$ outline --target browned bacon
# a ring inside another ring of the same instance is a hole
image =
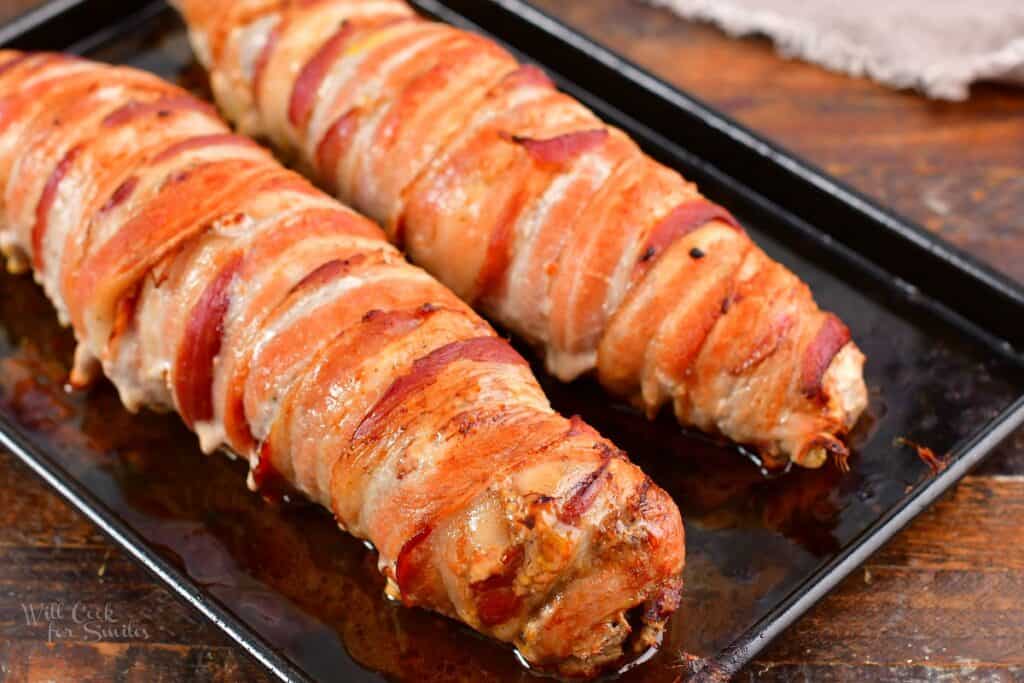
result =
[[[202,294],[188,317],[185,332],[188,343],[182,345],[177,359],[175,373],[175,392],[178,398],[178,409],[182,418],[190,427],[199,421],[210,421],[214,416],[212,393],[215,361],[220,352],[223,338],[224,320],[230,305],[230,290],[241,264],[241,255],[237,255],[222,266],[216,276]]]
[[[297,154],[341,199],[385,225],[392,240],[463,299],[539,348],[551,373],[566,381],[591,371],[611,391],[654,413],[671,404],[680,421],[758,447],[767,462],[819,467],[832,452],[845,459],[841,437],[853,426],[867,403],[861,351],[820,309],[800,279],[764,256],[727,210],[705,199],[677,173],[649,159],[622,133],[605,125],[585,107],[558,92],[539,68],[521,64],[491,41],[415,17],[400,0],[326,0],[304,4],[243,0],[231,3],[177,0],[214,78],[215,94],[246,131],[267,137],[289,156]],[[779,312],[792,322],[777,336],[772,329]],[[243,56],[259,52],[255,74],[249,74]],[[751,281],[773,296],[747,295]],[[737,350],[735,355],[722,347],[726,329]],[[730,392],[742,388],[749,401],[730,401]],[[770,411],[748,410],[749,405],[771,405]]]
[[[503,133],[502,138],[523,146],[537,162],[544,164],[558,165],[567,164],[581,155],[605,142],[609,136],[608,130],[604,128],[586,131],[577,131],[541,140]]]
[[[148,74],[51,55],[39,59],[0,49],[0,238],[14,264],[36,264],[36,275],[80,341],[72,380],[82,387],[102,365],[129,407],[175,408],[207,449],[228,448],[250,462],[250,485],[269,498],[299,492],[329,509],[343,528],[375,545],[390,594],[410,605],[432,609],[519,648],[529,662],[569,675],[591,675],[656,642],[670,611],[660,606],[677,604],[684,557],[683,530],[677,507],[592,428],[553,413],[524,359],[450,291],[404,259],[375,225],[324,195],[251,142],[233,135],[206,105]],[[340,163],[362,118],[352,115],[335,124],[325,159]],[[595,641],[591,634],[607,623],[626,623],[626,613],[650,615]],[[241,3],[209,3],[210,12],[253,17]],[[316,101],[300,95],[293,108],[296,122],[306,121]],[[276,80],[273,40],[263,55],[265,77]],[[617,588],[596,601],[586,587],[596,582]],[[544,549],[553,543],[568,552],[556,567]],[[321,69],[315,67],[306,77],[313,90]],[[548,505],[555,515],[538,515],[538,505]],[[231,48],[214,39],[213,52]],[[310,10],[324,2],[296,3]]]

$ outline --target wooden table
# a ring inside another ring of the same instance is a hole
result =
[[[682,22],[666,12],[645,7],[632,0],[536,0],[538,4],[643,65],[1012,276],[1024,281],[1024,91],[982,85],[967,104],[936,103],[778,57],[764,40],[729,40],[711,28]],[[1020,432],[952,493],[874,557],[780,639],[740,676],[741,680],[903,680],[1024,680],[1024,432]],[[257,665],[177,601],[8,454],[0,452],[0,681],[198,680],[205,681],[267,680]],[[22,604],[62,599],[67,610],[76,602],[108,610],[119,625],[131,621],[138,637],[120,643],[49,640],[44,618],[34,627]],[[31,4],[31,0],[0,1],[0,13]]]

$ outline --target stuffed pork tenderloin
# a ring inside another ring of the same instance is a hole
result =
[[[680,514],[671,499],[592,428],[554,413],[523,359],[465,304],[425,272],[408,264],[378,228],[279,165],[259,145],[233,134],[208,105],[149,74],[55,54],[0,51],[0,242],[12,271],[30,269],[78,340],[72,382],[84,386],[102,370],[112,380],[127,407],[175,410],[199,436],[205,452],[226,447],[248,459],[254,489],[279,478],[329,510],[343,529],[374,544],[390,596],[460,620],[480,632],[514,645],[530,664],[570,676],[589,676],[657,643],[667,618],[678,605],[685,545]]]
[[[629,400],[653,417],[668,403],[681,423],[754,447],[770,467],[821,467],[831,456],[843,467],[849,452],[843,439],[867,406],[863,356],[841,319],[818,308],[807,285],[757,247],[727,210],[702,197],[694,185],[644,154],[623,132],[608,126],[575,100],[559,92],[538,68],[523,65],[487,38],[420,18],[401,0],[174,0],[187,22],[198,57],[208,69],[217,102],[242,132],[267,139],[284,156],[347,203],[383,225],[393,243],[483,313],[537,347],[551,373],[568,382],[591,371],[611,393]]]

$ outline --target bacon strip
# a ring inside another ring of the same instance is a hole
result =
[[[119,185],[108,200],[100,209],[100,213],[106,213],[116,208],[129,199],[137,186],[139,180],[138,176],[133,175]]]
[[[300,495],[281,473],[274,466],[271,459],[270,442],[264,442],[259,449],[260,454],[256,466],[251,469],[250,476],[250,483],[253,490],[258,491],[264,499],[277,503],[290,499],[298,500]]]
[[[609,138],[609,131],[603,128],[594,130],[573,132],[547,139],[540,140],[504,133],[499,134],[503,139],[523,146],[533,159],[539,163],[553,165],[564,165],[604,143]]]
[[[516,222],[522,211],[526,197],[524,192],[520,191],[507,204],[493,229],[485,258],[485,262],[479,273],[477,280],[475,300],[480,300],[490,295],[499,288],[504,279],[511,260],[510,246],[514,235]]]
[[[141,289],[141,285],[135,287],[127,294],[119,300],[116,308],[115,319],[111,332],[107,347],[109,352],[113,352],[117,343],[135,321]]]
[[[205,290],[192,310],[186,325],[186,340],[177,359],[175,371],[175,391],[178,401],[178,410],[185,422],[191,427],[197,422],[211,420],[214,415],[212,392],[215,359],[220,352],[223,338],[224,323],[231,301],[230,288],[244,260],[240,254],[226,263]]]
[[[506,86],[513,85],[532,85],[544,87],[554,88],[554,83],[542,69],[532,64],[525,64],[510,73],[503,80],[502,84]]]
[[[321,173],[326,177],[331,176],[350,145],[360,123],[360,110],[352,109],[340,117],[332,124],[318,147],[316,158],[317,166]]]
[[[59,189],[59,185],[70,170],[83,149],[79,145],[72,148],[66,153],[48,178],[36,209],[36,221],[32,231],[32,244],[33,266],[36,270],[42,271],[44,266],[43,261],[43,243],[48,224],[48,219]]]
[[[346,20],[339,29],[314,55],[300,72],[293,87],[289,110],[289,120],[297,127],[306,125],[317,102],[316,96],[321,85],[328,74],[332,65],[340,57],[356,30],[352,22]]]
[[[353,263],[359,263],[366,259],[361,253],[355,261],[339,259],[334,259],[326,262],[308,274],[293,287],[290,294],[306,289],[311,289],[336,279],[346,272]]]
[[[126,104],[114,111],[105,118],[102,125],[107,128],[122,126],[138,118],[151,115],[164,118],[177,111],[194,111],[206,114],[215,115],[215,108],[190,96],[182,96],[160,99],[148,102],[133,101]]]
[[[178,155],[192,150],[216,146],[235,146],[259,148],[257,144],[249,138],[237,135],[220,133],[193,137],[174,144],[162,151],[153,158],[151,163],[158,164],[172,159]]]
[[[264,76],[267,67],[280,39],[282,32],[282,27],[278,25],[272,29],[260,51],[253,68],[252,91],[256,100],[259,101],[262,93],[262,88]]]
[[[656,258],[678,240],[693,232],[714,220],[721,221],[737,229],[742,229],[737,220],[724,208],[703,198],[689,200],[678,206],[653,228],[641,252],[639,265],[646,266],[654,262]]]
[[[596,499],[602,486],[606,481],[606,475],[611,457],[607,453],[600,466],[579,484],[572,496],[559,512],[559,517],[562,522],[569,524],[575,523],[590,507]]]
[[[421,558],[419,563],[416,559],[417,551],[426,543],[434,530],[430,527],[425,527],[412,536],[403,546],[397,557],[396,563],[395,580],[403,594],[410,602],[415,594],[414,587],[422,570],[420,566],[426,558]]]
[[[516,592],[514,586],[516,575],[522,565],[524,554],[523,549],[517,546],[506,552],[501,558],[502,571],[470,585],[474,595],[478,614],[482,623],[488,626],[494,626],[507,622],[518,613],[523,603],[523,597]]]
[[[816,400],[824,400],[822,380],[832,360],[851,339],[850,331],[844,323],[832,314],[828,314],[814,339],[805,352],[801,374],[801,389],[805,397]]]
[[[578,415],[574,415],[570,417],[570,428],[566,434],[566,438],[584,434],[591,435],[596,435],[596,430],[588,424]]]
[[[415,361],[409,373],[395,381],[357,428],[353,436],[354,441],[364,439],[381,427],[391,413],[411,394],[434,382],[438,376],[448,365],[461,360],[479,363],[495,363],[528,366],[527,362],[505,341],[496,337],[480,337],[475,339],[453,342]]]
[[[791,315],[783,314],[778,316],[771,326],[752,348],[748,356],[732,369],[733,374],[740,375],[759,365],[776,352],[784,339],[795,323]]]
[[[35,56],[33,53],[23,53],[14,56],[0,64],[0,76],[9,71],[15,68],[19,65],[31,59]]]

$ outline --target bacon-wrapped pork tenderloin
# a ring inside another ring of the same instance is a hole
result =
[[[259,146],[232,133],[208,106],[150,74],[59,55],[0,52],[0,236],[11,269],[30,267],[79,341],[73,382],[86,383],[101,367],[114,382],[126,406],[174,409],[199,434],[204,451],[227,447],[249,459],[254,488],[280,478],[331,511],[344,530],[374,543],[390,594],[406,603],[438,611],[519,648],[526,660],[568,675],[588,675],[657,640],[666,619],[678,604],[685,549],[679,512],[668,496],[587,424],[555,415],[523,359],[448,289],[404,259],[378,228],[279,165]]]
[[[770,465],[821,466],[830,452],[843,464],[848,450],[840,439],[865,409],[864,359],[841,320],[818,309],[806,285],[756,247],[728,212],[704,198],[678,174],[647,157],[622,131],[608,127],[578,102],[558,92],[539,69],[520,65],[492,40],[419,18],[401,0],[175,0],[188,22],[197,54],[210,71],[217,100],[243,132],[264,137],[352,206],[384,225],[391,240],[468,302],[539,348],[551,373],[567,381],[593,369],[606,388],[654,414],[670,402],[681,422],[758,448]]]

